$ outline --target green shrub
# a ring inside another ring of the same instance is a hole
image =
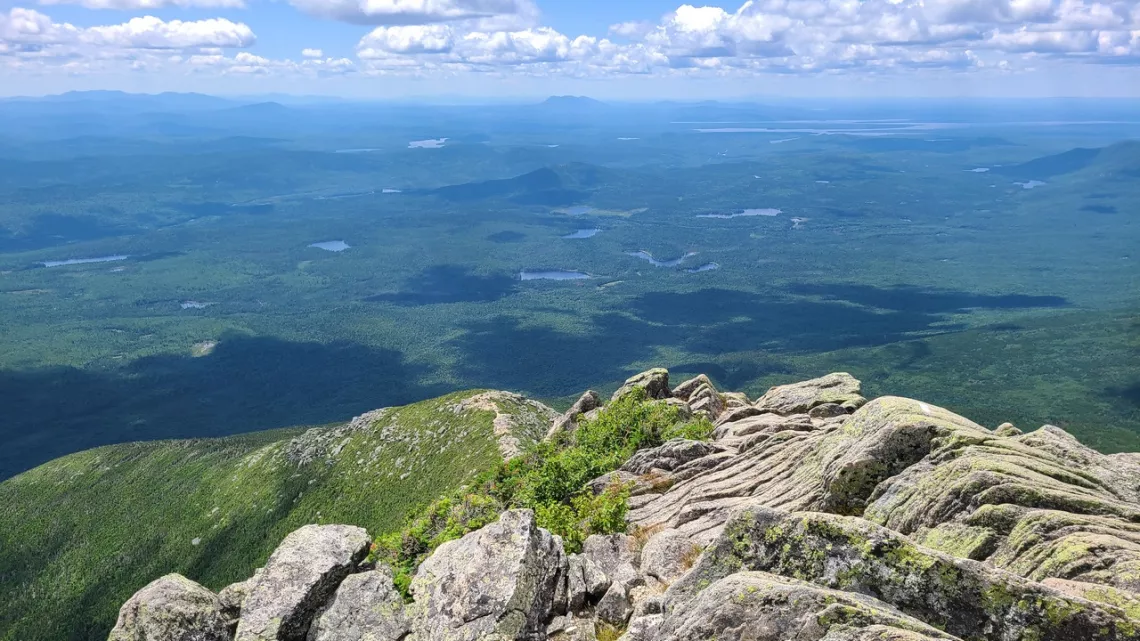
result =
[[[577,552],[587,536],[625,531],[629,488],[617,482],[596,496],[584,488],[588,482],[617,469],[639,449],[658,445],[671,438],[708,439],[714,426],[705,418],[683,423],[677,409],[666,404],[646,400],[644,391],[638,389],[607,405],[594,419],[582,421],[573,435],[563,434],[553,441],[541,442],[512,460],[501,463],[452,496],[440,498],[419,511],[402,531],[377,539],[371,559],[390,565],[405,596],[418,564],[438,546],[493,522],[504,509],[523,508],[534,509],[538,525],[561,537],[568,552]]]
[[[716,428],[707,417],[701,416],[685,423],[675,424],[665,429],[662,435],[663,440],[668,440],[676,438],[681,438],[698,441],[710,441]]]

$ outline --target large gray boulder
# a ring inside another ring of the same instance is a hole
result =
[[[533,512],[526,510],[505,511],[496,522],[456,540],[445,543],[420,565],[411,587],[414,598],[414,633],[420,641],[509,641],[541,639],[554,613],[554,598],[567,563],[560,542],[548,532],[536,526]]]
[[[269,558],[262,572],[255,577],[243,605],[234,641],[304,641],[315,614],[330,598],[344,579],[357,569],[357,564],[367,555],[371,540],[364,528],[342,525],[307,525],[289,534]]]
[[[915,641],[951,640],[955,638],[868,596],[824,588],[810,583],[762,572],[740,572],[715,581],[693,598],[680,602],[668,612],[652,637],[652,641],[809,641],[846,641],[880,639]],[[862,634],[860,629],[876,634]]]
[[[672,397],[669,385],[669,375],[667,370],[662,368],[655,368],[635,375],[626,380],[624,384],[612,395],[611,400],[615,401],[637,388],[643,388],[648,399],[664,399]]]
[[[570,433],[575,432],[579,419],[583,415],[602,406],[601,400],[597,393],[592,390],[588,390],[563,414],[554,420],[545,438],[550,439],[561,433]]]
[[[720,538],[704,553],[696,567],[667,591],[667,609],[699,596],[703,587],[739,570],[762,571],[806,580],[823,587],[871,596],[912,617],[968,641],[1006,641],[1012,639],[1033,639],[1037,641],[1135,641],[1140,621],[1133,621],[1124,609],[1069,597],[1059,591],[990,566],[957,558],[921,547],[902,535],[859,518],[819,513],[785,513],[758,506],[740,510],[729,522]]]
[[[308,634],[308,641],[402,641],[411,631],[411,623],[406,614],[403,598],[395,588],[390,570],[383,566],[376,570],[352,575],[343,581],[332,599],[317,616]]]
[[[865,400],[861,395],[861,383],[848,373],[833,373],[822,377],[792,384],[772,387],[759,399],[753,404],[758,410],[782,414],[806,413],[816,406],[830,403],[840,405],[849,411],[853,411],[864,404]]]
[[[641,576],[638,570],[639,552],[634,538],[624,534],[611,534],[609,535],[591,535],[584,541],[582,556],[588,559],[592,565],[604,574],[610,583],[620,583],[627,587],[632,587],[640,582]]]
[[[223,614],[222,604],[217,595],[200,585],[178,574],[169,574],[153,581],[135,594],[121,607],[116,625],[109,635],[108,641],[231,641],[230,623]]]

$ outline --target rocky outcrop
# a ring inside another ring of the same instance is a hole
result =
[[[735,573],[713,583],[692,598],[676,605],[665,617],[652,638],[656,641],[759,641],[863,639],[896,638],[911,641],[955,638],[904,614],[877,600],[857,593],[826,589],[811,583],[767,573],[743,571]]]
[[[906,614],[964,640],[1036,639],[1042,641],[1127,639],[1135,630],[1124,609],[1071,598],[1049,587],[987,565],[954,557],[921,547],[904,536],[859,518],[819,513],[785,513],[757,506],[737,511],[722,534],[706,552],[695,569],[668,591],[666,608],[696,597],[702,586],[744,569],[769,572],[804,579],[823,587],[872,596]]]
[[[153,581],[130,598],[119,611],[119,618],[107,641],[229,641],[231,634],[230,622],[222,611],[222,603],[217,595],[187,578],[177,574],[169,574]]]
[[[600,407],[602,403],[597,393],[592,390],[588,390],[563,414],[554,421],[545,437],[549,439],[560,433],[572,433],[577,427],[577,423],[581,416]]]
[[[256,576],[243,603],[235,641],[304,641],[314,616],[346,577],[357,569],[357,565],[367,554],[371,540],[364,528],[340,525],[309,525],[292,532],[270,557],[263,571]]]
[[[660,368],[655,368],[635,375],[626,380],[624,384],[612,394],[611,401],[617,400],[636,388],[643,388],[648,399],[665,399],[671,397],[671,391],[669,385],[669,375],[667,370]]]
[[[617,481],[630,489],[627,533],[587,536],[579,554],[566,554],[561,540],[538,526],[530,510],[509,510],[491,525],[441,545],[417,568],[406,603],[388,570],[360,563],[368,539],[359,528],[309,526],[291,534],[253,579],[226,588],[219,597],[180,576],[166,577],[143,589],[125,605],[112,641],[229,641],[236,617],[239,640],[288,639],[315,641],[595,641],[619,637],[624,641],[934,641],[1140,641],[1140,455],[1095,453],[1053,426],[1026,433],[1007,425],[993,432],[943,408],[905,398],[862,399],[859,382],[845,373],[773,388],[753,404],[745,396],[720,392],[703,376],[669,389],[667,371],[652,370],[629,379],[614,399],[642,386],[650,402],[674,405],[681,416],[704,415],[716,424],[711,442],[677,439],[637,452],[618,469],[593,480],[583,490],[600,493]],[[553,433],[571,433],[578,415],[598,412],[596,395],[584,395]]]
[[[762,411],[784,414],[806,413],[816,407],[827,404],[837,405],[850,412],[860,407],[866,401],[861,395],[861,383],[848,373],[834,373],[826,376],[798,383],[773,387],[754,403],[754,407]]]
[[[308,634],[307,641],[400,641],[406,638],[411,631],[411,622],[405,611],[405,605],[402,597],[394,587],[392,573],[386,568],[382,567],[375,570],[349,576],[341,584],[332,598],[317,616]]]
[[[498,521],[478,531],[442,545],[419,567],[410,589],[415,598],[413,628],[417,639],[439,641],[526,640],[542,638],[554,612],[556,589],[560,580],[565,580],[567,563],[560,541],[536,526],[532,511],[518,510],[504,512]]]

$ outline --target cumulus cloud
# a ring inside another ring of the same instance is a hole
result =
[[[463,21],[492,20],[505,18],[531,20],[537,16],[538,11],[532,0],[289,0],[293,5],[305,12],[322,17],[360,24],[389,25],[419,25]]]
[[[38,0],[40,5],[55,5],[74,4],[90,9],[139,10],[153,10],[170,7],[185,8],[242,8],[246,6],[244,0]]]
[[[134,18],[123,24],[80,28],[68,23],[56,23],[48,16],[30,9],[12,8],[7,15],[0,14],[0,42],[7,44],[36,45],[83,46],[99,49],[184,49],[210,47],[243,48],[253,45],[257,38],[247,25],[223,19],[188,21],[173,20],[168,22],[151,16]]]
[[[301,54],[303,58],[322,58],[324,54],[322,50],[315,48],[306,48],[302,50]]]
[[[152,16],[132,18],[126,24],[92,27],[83,30],[79,40],[89,44],[125,48],[160,49],[181,49],[201,47],[246,48],[256,43],[256,36],[247,25],[219,18],[196,21],[186,21],[174,20],[167,22]]]

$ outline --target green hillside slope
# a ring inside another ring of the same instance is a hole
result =
[[[308,430],[282,430],[221,439],[148,442],[105,447],[66,456],[0,484],[0,631],[2,641],[52,641],[104,639],[120,604],[142,585],[175,570],[216,589],[251,574],[286,533],[306,523],[353,522],[379,533],[399,529],[409,512],[502,460],[502,450],[524,446],[544,434],[553,417],[553,409],[509,394],[462,392],[396,409],[373,411],[347,424]]]

